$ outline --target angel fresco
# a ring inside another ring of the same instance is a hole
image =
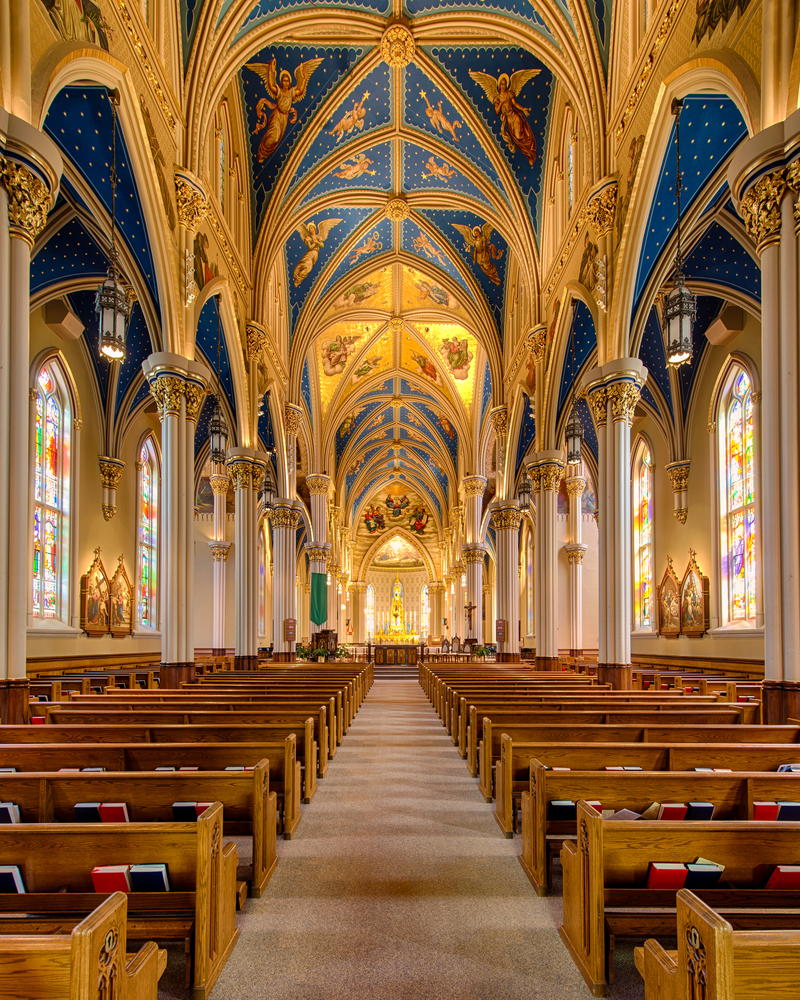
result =
[[[295,124],[299,118],[294,105],[305,98],[311,77],[315,71],[323,61],[322,57],[312,59],[300,64],[295,71],[295,82],[293,86],[291,73],[284,69],[278,75],[274,56],[269,64],[252,63],[246,64],[246,68],[260,76],[275,104],[265,97],[259,100],[256,107],[257,123],[252,132],[254,135],[266,128],[257,152],[257,160],[261,164],[274,153],[284,136],[288,123]],[[271,109],[271,113],[268,117],[265,108]]]
[[[354,156],[349,158],[339,165],[338,171],[333,171],[333,176],[343,179],[355,179],[365,174],[375,177],[376,171],[368,169],[375,162],[366,156],[362,151]]]
[[[344,114],[334,127],[328,134],[335,137],[335,142],[337,143],[346,135],[350,135],[356,129],[360,131],[364,129],[364,122],[366,115],[366,111],[364,107],[364,103],[370,95],[367,90],[359,102],[354,102],[353,108]]]
[[[306,253],[294,268],[293,277],[294,286],[298,287],[310,273],[329,234],[334,227],[343,220],[331,218],[322,221],[318,224],[310,221],[307,226],[301,223],[297,231],[308,249]]]
[[[475,71],[469,71],[470,77],[480,85],[501,121],[501,136],[512,154],[516,148],[522,152],[532,167],[536,158],[536,142],[527,119],[530,109],[517,104],[517,97],[527,82],[537,76],[542,71],[538,69],[517,70],[510,76],[504,73],[497,79],[486,73]]]
[[[458,142],[458,136],[455,129],[462,127],[462,123],[456,120],[451,123],[444,114],[442,108],[442,101],[438,101],[438,108],[433,108],[428,100],[426,93],[420,89],[420,96],[426,103],[425,113],[438,132],[442,134],[446,131],[451,135],[454,141]]]
[[[383,355],[373,355],[363,359],[359,367],[354,370],[351,380],[351,384],[355,385],[359,381],[373,372],[377,371],[383,359]]]
[[[437,178],[445,182],[457,174],[456,170],[452,169],[448,163],[443,161],[441,165],[437,164],[433,155],[431,155],[425,166],[427,173],[423,171],[422,175],[422,179]]]
[[[432,260],[437,260],[441,266],[446,266],[447,261],[445,256],[442,251],[435,247],[425,232],[421,232],[418,236],[414,238],[412,246],[417,253],[425,253],[428,258]]]
[[[339,430],[339,436],[344,439],[353,429],[358,418],[363,411],[364,407],[359,407],[350,413],[345,417]]]
[[[720,23],[727,24],[737,10],[741,16],[749,5],[750,0],[696,0],[696,12],[697,16],[692,40],[699,44],[705,35],[712,35]]]
[[[437,285],[432,284],[423,279],[417,279],[414,284],[422,299],[429,299],[438,306],[453,309],[458,308],[458,301],[444,289]]]
[[[466,338],[459,340],[455,335],[450,339],[445,338],[439,348],[439,353],[444,360],[451,375],[456,379],[463,380],[467,378],[469,374],[470,363],[475,355],[468,350],[468,342]]]
[[[335,308],[358,306],[371,298],[380,290],[380,286],[376,283],[367,281],[353,285],[341,294],[334,303]]]
[[[436,384],[438,381],[438,374],[436,369],[431,360],[424,355],[411,351],[411,358],[419,365],[420,370],[420,374],[426,377]]]
[[[342,373],[351,354],[355,352],[359,337],[354,336],[339,336],[322,342],[321,353],[323,370],[326,376],[331,377]]]
[[[483,227],[476,225],[471,228],[465,225],[453,223],[453,227],[461,234],[465,242],[465,250],[469,250],[473,263],[478,265],[491,282],[500,286],[500,278],[496,267],[492,261],[502,259],[503,251],[497,249],[491,241],[491,235],[494,229],[490,223],[484,223]]]
[[[349,260],[349,264],[353,265],[359,260],[361,256],[369,254],[377,250],[381,250],[383,246],[378,230],[374,230],[359,247],[354,248],[353,255]]]

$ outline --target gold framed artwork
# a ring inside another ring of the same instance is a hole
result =
[[[99,546],[94,552],[94,559],[88,571],[81,578],[81,602],[80,609],[82,629],[90,636],[100,636],[109,633],[110,609],[110,585],[100,557],[100,551]]]
[[[710,628],[710,597],[709,578],[702,573],[696,561],[696,551],[689,549],[690,560],[681,583],[681,634],[693,637],[700,637]]]
[[[676,638],[681,632],[681,584],[674,571],[671,557],[667,556],[667,567],[661,582],[657,589],[658,625],[658,633],[664,636]]]
[[[113,637],[123,637],[132,634],[133,628],[132,612],[133,608],[133,589],[126,572],[124,565],[124,557],[120,555],[117,568],[110,582],[109,629]]]

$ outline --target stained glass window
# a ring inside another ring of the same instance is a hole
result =
[[[137,551],[137,620],[140,625],[151,628],[157,627],[156,586],[157,560],[157,502],[156,498],[157,476],[152,440],[148,439],[141,448],[137,464],[138,472]]]
[[[420,637],[423,641],[427,641],[427,637],[429,633],[429,615],[430,611],[429,598],[429,589],[427,584],[424,584],[421,589]]]
[[[651,455],[648,447],[642,441],[635,464],[634,497],[634,557],[635,625],[637,629],[651,629],[655,626],[653,600],[653,527],[652,482],[653,472]]]
[[[730,621],[754,621],[756,614],[756,526],[754,496],[753,414],[750,380],[746,372],[739,370],[735,376],[729,398],[725,423],[725,513],[723,519],[723,550],[727,555],[726,575],[728,594],[728,617]]]
[[[36,419],[34,438],[33,574],[32,587],[32,614],[34,618],[53,619],[61,617],[62,545],[64,530],[65,463],[64,458],[66,425],[62,398],[55,378],[49,367],[44,367],[37,378]]]
[[[375,630],[375,593],[373,584],[369,584],[366,591],[365,614],[365,625],[367,636],[370,637],[374,636]]]

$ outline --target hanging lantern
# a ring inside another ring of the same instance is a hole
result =
[[[666,343],[666,356],[669,364],[676,367],[691,361],[693,349],[692,331],[696,312],[696,296],[686,287],[682,270],[681,233],[681,204],[682,176],[680,166],[680,149],[679,124],[683,101],[675,97],[670,108],[676,120],[676,182],[675,186],[677,209],[677,240],[675,264],[675,275],[673,287],[666,297],[664,311],[664,332]]]
[[[271,479],[267,474],[264,477],[261,496],[262,500],[263,511],[268,514],[271,513],[274,507],[274,492]]]
[[[519,506],[522,511],[526,511],[530,509],[531,488],[531,481],[526,471],[523,471],[518,490],[518,500]]]
[[[222,463],[226,461],[228,442],[228,429],[219,396],[215,396],[214,407],[209,426],[210,457],[213,462]]]
[[[584,430],[577,409],[573,406],[566,429],[567,459],[568,463],[580,463],[582,456],[582,444],[584,437]]]

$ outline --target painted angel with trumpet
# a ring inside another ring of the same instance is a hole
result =
[[[490,223],[484,223],[482,227],[477,225],[471,228],[467,225],[452,223],[453,227],[462,235],[465,245],[464,249],[469,251],[474,264],[478,265],[491,282],[496,285],[500,285],[500,278],[493,260],[498,260],[502,258],[503,250],[499,250],[491,241],[491,235],[494,229]]]
[[[272,155],[282,140],[288,124],[297,122],[298,116],[294,105],[305,98],[311,76],[323,61],[322,57],[312,59],[300,64],[295,71],[295,81],[293,85],[291,73],[284,69],[278,74],[274,56],[269,64],[252,63],[246,64],[247,68],[260,76],[275,103],[264,97],[259,100],[256,107],[257,123],[252,133],[254,135],[266,128],[257,152],[258,163],[262,163]],[[271,109],[271,114],[267,115],[266,107]]]
[[[536,142],[527,119],[530,109],[517,104],[517,98],[527,82],[539,74],[539,69],[516,70],[510,77],[504,72],[496,79],[489,74],[477,71],[470,71],[469,76],[480,85],[501,121],[501,136],[512,154],[517,147],[524,155],[532,167],[536,158]]]
[[[306,224],[301,223],[297,231],[308,249],[307,251],[294,268],[293,275],[294,287],[298,287],[310,273],[318,258],[319,253],[332,229],[342,221],[339,217],[321,220],[318,224],[312,221]]]

